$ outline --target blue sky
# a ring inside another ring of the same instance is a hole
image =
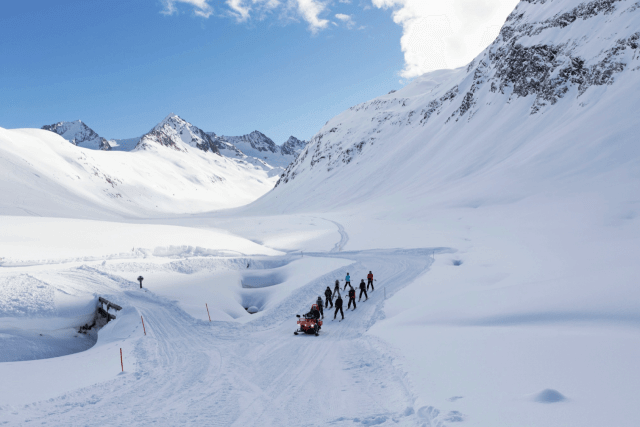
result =
[[[308,140],[329,119],[350,106],[398,88],[403,61],[400,43],[402,28],[393,23],[390,11],[373,8],[366,10],[358,4],[336,3],[327,18],[337,14],[352,15],[355,22],[349,29],[341,20],[314,34],[302,18],[276,16],[239,22],[232,17],[213,14],[207,18],[195,14],[196,10],[188,4],[175,4],[176,13],[167,16],[165,3],[151,0],[107,1],[58,0],[6,2],[0,20],[0,127],[37,127],[59,121],[81,119],[102,136],[109,138],[135,137],[145,133],[172,111],[205,130],[228,135],[244,134],[259,129],[280,144],[292,134]]]
[[[258,129],[280,144],[292,135],[309,140],[329,118],[352,106],[401,87],[409,79],[437,67],[452,68],[466,64],[491,41],[518,0],[288,0],[23,0],[4,2],[0,22],[0,126],[5,128],[36,127],[61,121],[82,120],[106,139],[142,136],[169,113],[175,113],[199,127],[223,135],[242,135]]]

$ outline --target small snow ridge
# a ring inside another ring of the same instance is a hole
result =
[[[557,391],[552,389],[545,389],[536,395],[534,400],[539,403],[553,403],[560,402],[566,400],[566,397]]]
[[[449,412],[444,420],[444,421],[451,422],[460,422],[464,421],[464,415],[458,411],[453,410]]]

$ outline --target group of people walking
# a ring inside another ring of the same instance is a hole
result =
[[[340,281],[336,279],[333,291],[328,285],[325,291],[325,295],[324,308],[334,308],[333,298],[337,295],[335,302],[335,306],[334,321],[339,311],[344,321],[343,300],[340,293]],[[351,284],[351,277],[348,272],[345,278],[344,291],[349,287],[348,295],[349,299],[347,309],[351,308],[352,303],[354,311],[356,308],[356,291]],[[358,301],[360,301],[364,293],[365,298],[365,302],[368,298],[367,290],[369,290],[369,286],[371,286],[371,291],[374,291],[374,279],[371,270],[367,276],[368,281],[366,285],[363,278],[359,284],[360,294]],[[324,318],[323,309],[323,302],[321,297],[319,295],[317,303],[322,316]]]

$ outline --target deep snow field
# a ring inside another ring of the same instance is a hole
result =
[[[99,153],[76,147],[41,130],[0,130],[0,425],[405,426],[543,427],[640,426],[640,143],[640,9],[636,0],[521,0],[495,41],[467,67],[424,74],[402,89],[354,107],[328,121],[277,181],[267,171],[227,159],[161,148],[135,153]],[[350,272],[355,286],[370,270],[376,278],[375,290],[340,322],[328,315],[319,336],[294,336],[297,314],[304,314],[325,288]],[[100,296],[124,307],[102,330],[85,335],[76,331],[92,318]],[[144,276],[143,290],[135,279]]]
[[[569,220],[571,201],[552,202],[541,198],[499,208],[456,208],[398,221],[365,206],[339,213],[258,216],[233,212],[151,220],[144,224],[3,216],[2,237],[17,229],[23,237],[13,256],[0,267],[0,339],[2,343],[0,370],[0,422],[10,425],[378,425],[437,426],[453,425],[496,426],[633,426],[640,415],[636,402],[640,347],[637,287],[632,276],[638,231],[636,223],[602,223],[602,209]],[[376,290],[340,323],[327,316],[320,336],[294,336],[296,314],[305,312],[318,295],[348,272],[358,281],[370,270],[376,275]],[[74,331],[94,309],[98,295],[125,307],[99,334],[96,343]],[[85,247],[88,234],[95,242],[93,252]],[[124,373],[120,372],[119,348],[124,353]],[[244,311],[251,304],[260,310],[253,316]],[[145,277],[142,291],[135,280],[139,274]],[[142,334],[141,314],[148,334]],[[75,225],[82,233],[65,230]],[[529,217],[526,228],[519,222]]]

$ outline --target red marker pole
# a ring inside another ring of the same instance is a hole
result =
[[[205,306],[206,305],[207,310],[210,322],[211,322],[210,314],[209,312],[208,305],[206,302]]]
[[[122,350],[120,347],[121,364],[122,372],[124,371],[123,366]]]
[[[145,337],[146,335],[146,329],[144,323],[143,317],[141,316],[142,323],[144,332]]]

